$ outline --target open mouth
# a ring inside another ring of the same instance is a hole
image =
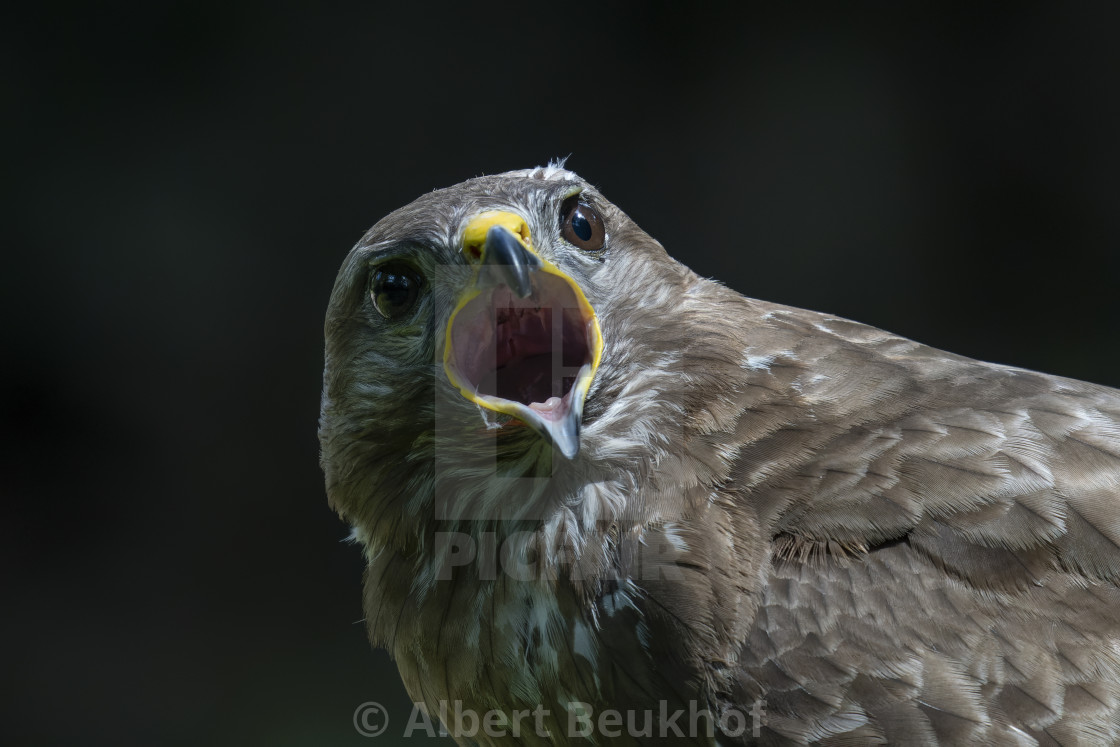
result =
[[[595,356],[596,323],[586,302],[579,298],[570,283],[563,277],[546,272],[533,272],[532,294],[520,298],[505,284],[483,289],[460,306],[450,322],[448,372],[466,394],[471,393],[493,409],[521,417],[526,408],[544,420],[559,421],[570,414],[574,397],[582,379],[589,379]]]
[[[443,356],[446,375],[465,398],[483,408],[515,417],[554,445],[567,459],[574,459],[580,449],[580,428],[583,406],[602,353],[603,341],[597,317],[579,285],[559,268],[535,252],[526,220],[511,212],[489,211],[477,215],[464,227],[462,255],[475,269],[447,323]]]

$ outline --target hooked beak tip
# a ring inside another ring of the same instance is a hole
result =
[[[484,266],[497,273],[501,281],[508,285],[518,298],[527,298],[533,290],[530,272],[541,264],[536,256],[524,246],[510,230],[500,225],[494,225],[487,232],[482,258]]]

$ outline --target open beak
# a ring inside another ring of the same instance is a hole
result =
[[[444,350],[444,367],[449,379],[467,399],[487,409],[516,417],[550,441],[569,460],[578,455],[580,423],[585,399],[601,357],[603,345],[598,319],[580,287],[566,274],[534,251],[526,221],[511,212],[489,211],[476,216],[465,228],[462,253],[474,267],[470,283],[462,292],[448,322]]]

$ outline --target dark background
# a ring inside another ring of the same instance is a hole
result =
[[[189,3],[39,7],[1,23],[5,231],[2,294],[0,577],[3,581],[0,740],[7,744],[361,745],[350,716],[363,700],[385,702],[401,731],[408,703],[389,658],[368,649],[360,619],[360,555],[325,502],[316,441],[323,313],[336,270],[349,247],[381,216],[423,192],[476,175],[536,165],[561,155],[691,268],[753,296],[847,316],[972,356],[1120,386],[1118,190],[1120,114],[1116,14],[1088,4],[749,5],[716,12],[698,4],[335,5],[309,10],[282,3]]]

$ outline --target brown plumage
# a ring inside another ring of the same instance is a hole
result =
[[[547,737],[526,717],[519,732],[461,728],[461,744],[590,744],[572,728],[571,703],[622,712],[622,727],[592,728],[599,744],[687,743],[704,744],[1113,744],[1120,739],[1120,391],[956,356],[844,319],[749,299],[686,269],[578,176],[552,167],[476,179],[425,196],[380,221],[343,263],[328,310],[321,440],[330,504],[352,524],[368,558],[365,601],[371,641],[394,655],[409,693],[435,714],[444,700],[479,714],[543,708]],[[528,363],[500,351],[533,344],[527,324],[561,317],[517,304],[565,295],[563,382],[552,360],[552,408],[529,407]],[[496,317],[474,321],[468,296],[481,291]],[[524,224],[478,223],[487,210],[517,216]],[[711,718],[713,734],[688,725],[690,706]],[[575,310],[567,283],[583,293],[596,318]],[[686,711],[670,728],[659,732],[660,709]],[[521,333],[504,332],[498,319],[521,319]],[[589,375],[586,399],[568,394]],[[531,283],[530,301],[519,301],[518,284]],[[651,736],[643,731],[645,710],[653,711]],[[601,361],[592,361],[601,329]]]

